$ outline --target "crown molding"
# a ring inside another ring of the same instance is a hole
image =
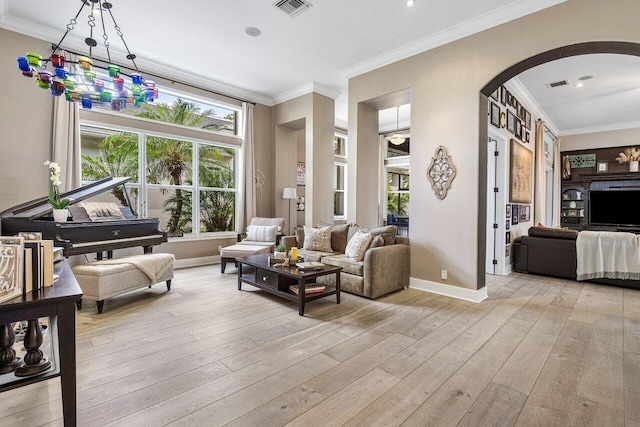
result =
[[[489,12],[427,37],[418,40],[386,53],[343,69],[340,71],[348,78],[352,78],[381,67],[407,58],[491,28],[567,1],[565,0],[524,0]]]
[[[605,132],[637,128],[640,128],[640,121],[636,121],[632,122],[629,122],[598,126],[579,128],[563,130],[557,136],[562,136],[575,135],[596,133],[601,132]]]
[[[270,106],[275,105],[272,97],[266,95],[218,82],[194,73],[181,70],[174,67],[169,67],[157,62],[138,57],[136,62],[143,73],[145,72],[157,74],[168,80],[187,83],[205,89],[218,92],[222,95],[238,98]],[[61,36],[60,32],[47,27],[35,24],[6,15],[6,0],[0,0],[0,27],[21,34],[49,42],[53,44],[57,42]],[[61,46],[65,49],[81,52],[87,50],[83,39],[70,32]],[[119,57],[126,57],[126,52],[110,45],[110,51],[117,53]],[[102,58],[99,54],[93,57]]]
[[[280,93],[274,96],[273,99],[274,105],[282,103],[313,92],[326,96],[334,100],[339,97],[342,93],[317,82],[313,81]]]
[[[8,8],[9,0],[0,0],[0,22],[2,22],[8,14]]]
[[[551,120],[526,88],[516,76],[507,82],[505,85],[519,100],[539,118],[543,120],[546,126],[554,135],[559,136],[560,132],[558,128]]]

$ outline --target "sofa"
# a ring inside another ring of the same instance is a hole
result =
[[[538,226],[529,227],[528,235],[518,237],[514,243],[514,270],[518,272],[536,274],[576,280],[577,264],[576,242],[579,232],[575,230],[560,228],[553,228]],[[596,278],[588,281],[604,284],[634,288],[640,289],[640,281],[616,279]]]
[[[330,227],[330,250],[321,251],[305,248],[304,228],[296,228],[296,236],[287,236],[283,238],[288,251],[293,247],[299,248],[298,255],[308,261],[315,261],[334,266],[343,267],[340,276],[340,286],[342,291],[373,299],[389,293],[409,286],[410,270],[410,250],[408,238],[397,236],[397,227],[394,225],[367,230],[355,224],[327,225],[321,223],[320,228]],[[361,260],[357,260],[345,254],[350,240],[355,236],[357,231],[364,233],[371,232],[372,240],[370,244],[364,251],[364,255]],[[318,283],[333,286],[336,278],[332,275],[318,278]]]

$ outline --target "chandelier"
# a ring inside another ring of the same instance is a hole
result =
[[[83,108],[91,109],[93,105],[110,105],[112,109],[117,111],[130,105],[137,108],[158,98],[158,90],[153,81],[144,79],[139,71],[135,62],[136,55],[132,54],[112,13],[112,4],[105,0],[81,0],[82,4],[76,15],[67,24],[66,31],[58,43],[52,46],[52,52],[48,58],[34,52],[29,52],[17,58],[18,67],[25,77],[34,78],[39,88],[50,91],[53,96],[64,96],[70,102],[79,102]],[[90,6],[90,12],[88,16],[89,36],[84,40],[89,49],[88,56],[78,56],[75,61],[65,56],[66,52],[59,47],[68,34],[73,30],[82,11],[86,6]],[[119,66],[111,62],[110,43],[105,24],[105,14],[110,17],[117,34],[121,39],[127,52],[126,58],[134,65],[129,69],[136,70],[129,75],[122,73]],[[99,30],[96,26],[97,16],[101,25],[103,42],[106,51],[108,62],[93,58],[93,50],[98,44],[94,36],[94,30]],[[101,69],[106,72],[95,72],[94,68]],[[46,68],[51,63],[52,71]]]
[[[390,142],[395,145],[400,145],[404,143],[406,139],[399,131],[399,105],[396,109],[397,122],[396,131],[390,138]]]

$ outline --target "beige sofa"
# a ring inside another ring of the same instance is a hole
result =
[[[304,257],[306,261],[318,261],[329,265],[338,266],[343,268],[340,276],[341,290],[358,295],[373,299],[386,294],[409,286],[410,268],[410,250],[408,238],[397,236],[397,227],[393,225],[370,230],[373,236],[382,235],[385,246],[371,247],[365,252],[363,261],[356,261],[344,254],[348,241],[359,227],[354,224],[332,225],[331,240],[332,252],[322,252],[306,250],[303,246],[304,237],[298,228],[295,236],[285,236],[284,241],[288,250],[295,246],[299,248],[299,255]],[[335,280],[334,275],[319,277],[317,282],[332,285]]]

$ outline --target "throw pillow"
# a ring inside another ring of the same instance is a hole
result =
[[[345,252],[346,247],[348,239],[349,224],[340,224],[336,225],[319,222],[319,228],[322,228],[326,226],[331,226],[331,246],[333,251],[343,253]]]
[[[356,261],[362,261],[364,257],[366,250],[368,249],[372,239],[371,233],[358,230],[349,241],[346,246],[345,255]]]
[[[372,236],[376,236],[381,235],[384,241],[384,246],[391,245],[395,244],[397,233],[397,225],[389,225],[369,230]]]
[[[309,250],[324,252],[333,252],[331,245],[331,227],[315,228],[304,226],[304,249]]]
[[[369,246],[369,249],[373,248],[380,247],[384,246],[384,240],[381,235],[377,235],[379,236],[372,237],[371,242]]]
[[[277,233],[278,226],[275,225],[271,226],[267,226],[251,225],[247,227],[247,235],[246,240],[252,241],[265,242],[275,242]]]

